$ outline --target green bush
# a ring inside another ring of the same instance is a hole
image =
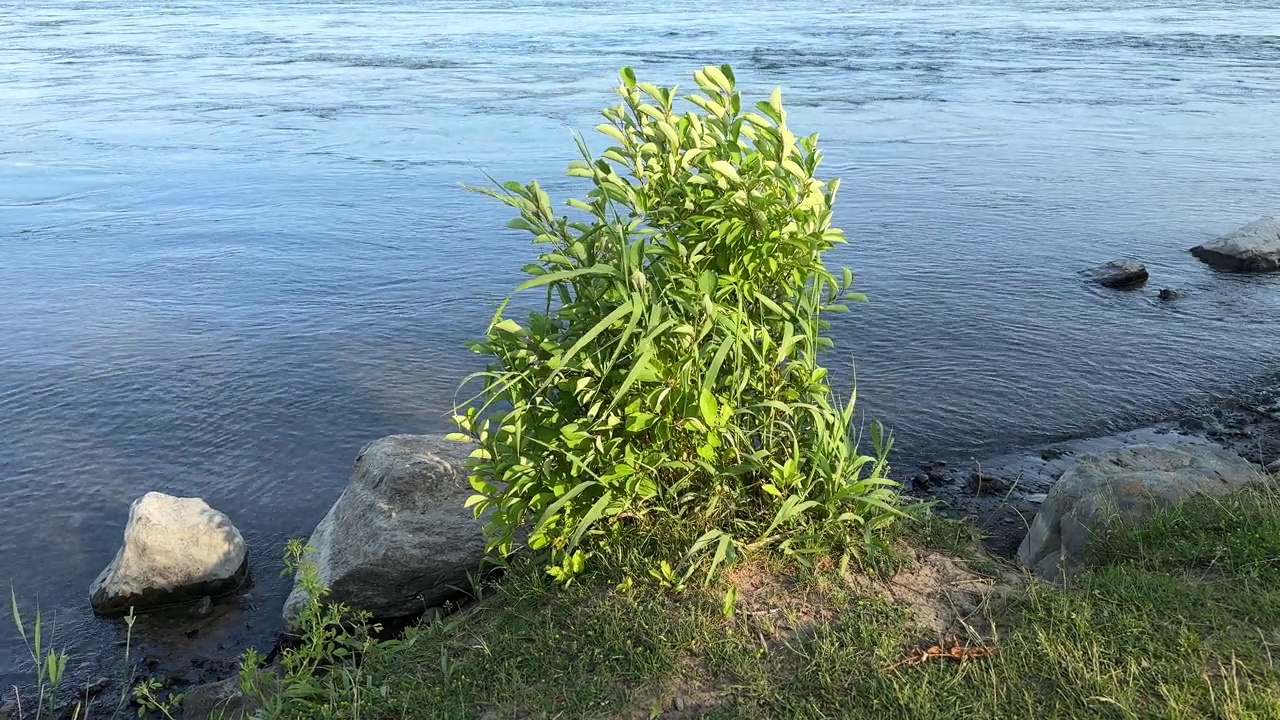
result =
[[[509,226],[531,232],[534,243],[547,246],[518,290],[545,289],[546,306],[521,325],[498,309],[484,337],[469,347],[491,358],[488,369],[467,380],[483,379],[483,390],[457,410],[455,439],[475,440],[470,481],[476,493],[467,503],[487,520],[488,551],[499,559],[518,549],[517,529],[528,527],[527,543],[562,581],[570,581],[594,554],[634,547],[641,537],[688,537],[686,576],[706,561],[708,576],[744,551],[768,546],[801,557],[817,552],[860,553],[897,514],[895,484],[886,477],[887,440],[873,423],[874,456],[860,453],[851,426],[854,402],[835,402],[818,352],[831,345],[821,313],[845,311],[853,274],[845,268],[838,277],[823,265],[823,253],[846,238],[830,221],[838,182],[814,178],[821,158],[816,135],[798,138],[788,129],[779,91],[746,113],[730,67],[707,67],[694,74],[701,93],[685,96],[698,111],[677,112],[677,90],[636,81],[631,68],[621,70],[620,105],[607,109],[598,130],[615,144],[595,159],[579,137],[582,160],[570,164],[568,174],[591,183],[585,200],[570,199],[577,219],[557,215],[546,192],[536,182],[479,189],[520,212]]]

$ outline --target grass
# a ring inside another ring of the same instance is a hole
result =
[[[1074,576],[1066,589],[1031,581],[989,560],[974,564],[973,529],[933,518],[902,540],[889,571],[876,578],[823,565],[810,570],[758,561],[733,569],[717,587],[674,593],[638,580],[623,589],[601,572],[565,589],[531,568],[515,568],[470,610],[412,629],[402,643],[364,658],[369,688],[360,717],[413,718],[948,718],[1280,718],[1280,671],[1273,656],[1280,650],[1280,499],[1270,490],[1252,490],[1223,498],[1193,500],[1139,528],[1117,529],[1097,543],[1090,569]],[[950,632],[972,647],[994,648],[986,658],[891,667],[917,649],[939,643]],[[737,596],[729,613],[725,597],[730,587]]]

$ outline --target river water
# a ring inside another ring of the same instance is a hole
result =
[[[835,320],[834,376],[846,386],[856,370],[862,408],[894,426],[904,458],[968,456],[1045,438],[1105,431],[1158,415],[1189,394],[1221,391],[1269,366],[1280,346],[1280,280],[1213,274],[1186,254],[1187,247],[1280,208],[1280,17],[1275,2],[1005,0],[875,3],[858,0],[687,3],[547,1],[0,0],[0,582],[13,584],[28,611],[38,603],[78,652],[94,654],[122,635],[122,625],[95,621],[87,611],[87,585],[115,553],[129,502],[148,489],[201,497],[230,514],[250,542],[257,585],[248,598],[190,639],[143,627],[142,647],[166,660],[194,653],[224,659],[278,630],[280,547],[286,537],[306,535],[340,492],[359,446],[387,432],[439,431],[458,382],[476,364],[461,342],[477,334],[532,252],[525,236],[505,229],[506,209],[460,189],[460,183],[539,177],[560,194],[577,186],[560,178],[574,151],[570,130],[589,131],[625,63],[650,80],[687,85],[696,66],[729,61],[752,94],[783,86],[797,132],[820,131],[829,173],[845,180],[836,218],[853,240],[831,262],[850,265],[873,302]],[[1075,272],[1120,255],[1144,259],[1154,275],[1149,289],[1123,295],[1084,287]],[[0,628],[0,682],[7,685],[21,665],[14,633]],[[1159,286],[1188,291],[1172,305],[1153,300]]]

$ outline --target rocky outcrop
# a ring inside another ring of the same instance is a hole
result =
[[[107,616],[122,615],[130,611],[145,612],[172,605],[233,592],[242,586],[248,576],[248,556],[243,538],[227,516],[215,510],[200,498],[181,498],[150,491],[131,505],[122,546],[115,558],[93,583],[90,590],[91,604],[97,613]]]
[[[331,590],[325,601],[345,604],[353,609],[369,611],[378,620],[417,615],[459,594],[453,586],[467,587],[469,571],[477,571],[485,554],[481,523],[464,504],[471,491],[462,463],[471,447],[431,436],[393,435],[372,442],[360,450],[347,488],[312,534],[308,556],[317,566],[321,581]],[[291,625],[308,596],[296,583],[283,609],[286,622]]]
[[[1230,451],[1213,445],[1146,445],[1129,446],[1080,457],[1050,489],[1018,551],[1018,562],[1045,579],[1056,579],[1081,563],[1089,538],[1110,522],[1137,522],[1164,508],[1195,495],[1220,495],[1240,488],[1260,478],[1259,468]]]
[[[1217,269],[1236,272],[1271,272],[1280,271],[1280,216],[1271,216],[1259,220],[1220,237],[1191,249],[1191,253],[1200,260]]]
[[[1104,287],[1120,289],[1129,289],[1141,287],[1149,278],[1148,270],[1142,263],[1132,260],[1122,260],[1112,261],[1085,271],[1084,275],[1087,280]]]

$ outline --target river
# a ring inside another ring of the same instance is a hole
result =
[[[1219,392],[1273,364],[1280,344],[1280,279],[1214,274],[1186,254],[1186,248],[1280,208],[1280,10],[1274,2],[1007,0],[876,3],[859,0],[685,3],[546,1],[0,0],[0,582],[11,583],[29,611],[38,603],[80,657],[101,657],[124,627],[91,618],[86,588],[117,549],[129,502],[147,490],[201,496],[230,515],[250,542],[255,590],[192,639],[144,626],[135,640],[164,663],[197,655],[223,660],[279,630],[281,543],[306,535],[339,495],[359,446],[385,433],[441,431],[458,382],[477,362],[461,344],[478,333],[534,251],[498,204],[460,189],[460,183],[539,178],[559,197],[579,186],[561,176],[574,151],[571,130],[590,131],[623,64],[647,79],[691,86],[690,72],[705,63],[732,63],[744,91],[761,96],[780,84],[797,133],[820,131],[828,174],[844,179],[836,219],[853,241],[829,260],[853,268],[871,303],[835,319],[833,374],[846,387],[856,371],[862,408],[894,427],[904,457],[969,456],[1046,438],[1103,432],[1159,415],[1190,394]],[[1147,290],[1123,294],[1086,288],[1076,271],[1122,255],[1145,260],[1154,276]],[[0,686],[16,682],[23,666],[14,632],[0,626]],[[1188,291],[1174,304],[1153,300],[1160,286]]]

